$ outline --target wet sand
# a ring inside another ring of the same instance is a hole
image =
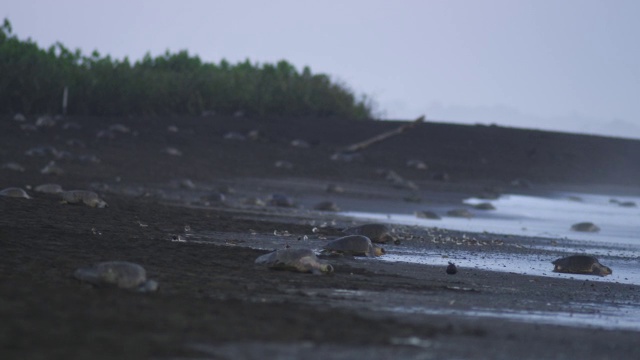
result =
[[[2,169],[2,187],[59,183],[65,188],[96,189],[110,205],[106,210],[61,204],[56,196],[29,192],[33,199],[0,199],[0,275],[1,342],[3,358],[287,358],[443,358],[639,358],[638,331],[600,324],[568,326],[505,315],[575,313],[577,317],[598,316],[607,309],[639,303],[640,286],[597,282],[593,277],[576,275],[575,279],[523,275],[461,267],[458,275],[445,274],[446,257],[428,265],[345,258],[330,259],[337,271],[325,276],[266,270],[252,264],[256,257],[268,251],[245,246],[262,241],[270,247],[314,245],[340,235],[340,229],[353,222],[330,213],[309,210],[317,201],[331,199],[344,210],[370,206],[391,211],[417,196],[429,206],[456,204],[469,195],[493,191],[535,192],[557,187],[584,187],[636,192],[629,177],[638,174],[639,142],[487,127],[465,127],[428,124],[366,150],[361,161],[340,164],[328,159],[339,148],[397,126],[383,123],[341,123],[333,120],[255,119],[100,119],[69,119],[83,125],[79,130],[62,130],[62,125],[27,133],[14,120],[2,119],[1,162],[17,161],[27,168],[23,173]],[[531,246],[540,239],[398,227],[403,246],[428,247],[446,252],[461,248],[477,253],[554,256]],[[158,293],[144,294],[83,284],[71,277],[76,268],[108,259],[140,262],[160,285]],[[52,157],[29,157],[24,152],[39,144],[98,156],[100,164],[58,159],[66,174],[46,177],[39,171]],[[275,192],[285,192],[296,200],[296,208],[242,205],[242,199],[252,196],[264,198]],[[376,173],[377,168],[390,168],[418,185],[418,191],[393,187]],[[194,201],[193,194],[209,193],[225,184],[236,189],[223,203]],[[248,131],[258,127],[264,135],[258,142],[222,140],[226,131]],[[114,139],[96,139],[96,132],[113,123],[124,123],[136,133],[116,134]],[[406,159],[421,158],[431,167],[426,171],[405,168]],[[534,184],[532,188],[512,187],[511,180],[524,177]],[[312,143],[309,149],[292,148],[289,143],[299,137]],[[327,194],[325,185],[336,182],[346,190],[341,194]],[[179,179],[192,179],[196,189],[179,189]],[[294,163],[290,171],[273,166],[278,159]],[[181,150],[183,156],[172,156],[162,152],[168,145]],[[86,142],[81,149],[66,144],[73,137]],[[451,175],[449,181],[434,180],[444,171]],[[168,125],[177,125],[179,132],[167,131]],[[487,243],[479,247],[470,237]]]

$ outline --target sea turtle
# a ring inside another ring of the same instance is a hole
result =
[[[637,207],[637,204],[635,202],[631,201],[622,201],[624,202],[619,202],[619,204],[618,205],[622,207]]]
[[[291,146],[299,148],[309,148],[310,146],[309,142],[306,141],[301,139],[295,139],[291,141]]]
[[[344,233],[352,235],[361,235],[367,237],[374,243],[383,243],[394,242],[395,240],[394,236],[391,235],[390,230],[385,224],[372,223],[354,227],[348,228],[343,230]]]
[[[0,191],[0,196],[9,197],[30,199],[31,198],[23,189],[15,187],[10,187],[4,189]]]
[[[294,165],[290,162],[285,160],[279,160],[274,163],[274,166],[277,168],[288,170],[293,169]]]
[[[480,210],[495,210],[496,208],[489,202],[482,202],[472,206],[475,207],[473,208]]]
[[[407,167],[416,169],[417,170],[427,170],[428,168],[428,166],[422,160],[414,159],[409,159],[408,161],[407,159],[406,165]]]
[[[587,255],[574,255],[558,259],[552,262],[554,266],[553,272],[578,274],[595,275],[604,276],[612,274],[612,270],[608,267],[601,264],[599,262],[595,257]]]
[[[57,184],[41,184],[43,185],[39,185],[34,188],[35,191],[38,192],[49,194],[57,194],[63,192],[61,185]]]
[[[447,182],[451,180],[451,178],[449,174],[447,172],[441,171],[442,172],[437,172],[432,175],[432,179],[438,181]]]
[[[294,249],[288,248],[286,249],[282,249],[266,254],[259,256],[255,261],[256,264],[262,265],[266,265],[268,268],[280,270],[286,270],[300,272],[310,272],[315,274],[328,273],[333,272],[333,267],[329,264],[322,260],[318,259],[314,252],[309,249]]]
[[[329,184],[328,184],[326,188],[326,192],[331,193],[342,193],[344,192],[344,188],[336,184],[331,183]]]
[[[223,193],[216,191],[211,191],[211,192],[205,195],[201,196],[201,200],[205,202],[212,203],[223,203],[226,201],[226,197]]]
[[[113,132],[128,133],[132,132],[131,131],[130,128],[122,124],[118,124],[112,124],[108,129]]]
[[[52,160],[45,167],[40,170],[41,174],[50,175],[60,175],[64,174],[64,170],[60,167]]]
[[[576,223],[571,226],[571,230],[575,231],[584,232],[596,232],[600,231],[600,228],[594,224],[590,222],[582,222],[580,223]]]
[[[1,168],[15,171],[19,172],[23,172],[26,170],[25,167],[18,163],[14,162],[6,162],[8,163],[4,163]]]
[[[98,196],[95,192],[83,190],[71,190],[69,191],[65,191],[61,193],[62,201],[63,203],[74,204],[84,203],[86,205],[92,207],[103,208],[108,207],[108,204]]]
[[[271,206],[284,207],[294,207],[295,205],[294,200],[290,197],[286,195],[277,193],[273,193],[267,200],[267,204]]]
[[[323,253],[328,254],[341,254],[355,256],[363,256],[372,257],[384,255],[385,251],[383,248],[374,246],[368,237],[361,235],[348,235],[328,242],[323,248]]]
[[[261,207],[266,205],[264,201],[261,199],[257,197],[247,197],[249,198],[245,198],[240,202],[244,205],[255,206],[259,206]]]
[[[314,205],[313,209],[315,210],[324,211],[328,211],[335,212],[340,211],[340,210],[336,203],[332,201],[323,201],[319,203],[315,205]]]
[[[141,266],[134,263],[123,261],[110,261],[96,264],[92,266],[80,268],[74,272],[74,277],[79,280],[87,282],[96,285],[115,285],[120,288],[144,292],[151,292],[156,290],[158,286],[157,282],[153,280],[147,280],[146,275],[146,270]]]
[[[439,215],[432,211],[428,211],[426,210],[424,211],[415,211],[415,213],[414,213],[417,218],[428,219],[437,220],[441,219]]]
[[[473,214],[466,209],[455,209],[447,211],[447,215],[452,217],[471,218],[473,217]]]
[[[222,137],[226,140],[231,140],[242,141],[246,140],[246,139],[245,135],[235,131],[232,131],[228,132]]]
[[[182,151],[181,151],[176,148],[172,147],[165,147],[167,148],[163,149],[163,152],[169,155],[176,156],[182,156]]]

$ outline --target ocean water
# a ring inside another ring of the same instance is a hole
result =
[[[640,285],[640,207],[620,206],[620,202],[634,202],[640,205],[640,197],[619,197],[573,193],[556,193],[546,197],[515,195],[505,195],[491,202],[497,210],[476,210],[470,206],[487,201],[475,198],[465,199],[465,205],[435,209],[443,219],[439,220],[420,219],[411,213],[343,212],[338,215],[362,220],[463,231],[469,234],[486,232],[496,234],[524,236],[529,239],[524,246],[534,251],[509,251],[516,247],[505,244],[500,251],[483,251],[479,257],[477,249],[469,251],[469,247],[456,248],[407,245],[389,246],[387,254],[374,261],[407,262],[443,266],[453,260],[461,271],[471,268],[583,281]],[[394,313],[435,314],[465,317],[486,317],[520,322],[543,323],[575,327],[587,327],[640,331],[640,298],[633,302],[628,299],[624,302],[594,303],[570,303],[561,311],[478,308],[463,310],[417,306],[408,307],[389,304],[380,309]],[[315,240],[290,235],[283,229],[274,229],[273,235],[256,234],[251,236],[214,232],[186,233],[186,241],[223,243],[232,246],[247,246],[264,249],[280,248],[284,243],[293,247],[309,247],[319,250],[321,243]],[[576,253],[584,253],[596,256],[601,262],[613,269],[613,274],[605,277],[554,273],[551,262],[559,257]],[[586,221],[595,223],[601,230],[595,233],[574,232],[570,225]],[[470,219],[445,216],[447,210],[462,207],[469,209],[475,215]]]
[[[414,214],[351,212],[341,213],[346,216],[373,221],[447,229],[475,233],[486,232],[496,234],[525,236],[536,238],[527,245],[530,249],[568,255],[580,253],[596,256],[600,262],[612,268],[614,274],[604,277],[555,273],[551,262],[557,257],[544,255],[534,251],[529,255],[521,253],[509,253],[508,249],[499,252],[483,251],[481,257],[475,252],[460,250],[419,249],[401,246],[390,248],[388,254],[379,259],[384,261],[417,263],[446,266],[448,261],[454,261],[460,269],[473,268],[522,274],[571,279],[578,281],[608,282],[640,285],[640,206],[621,206],[619,202],[632,202],[640,205],[640,197],[617,198],[610,196],[576,193],[559,193],[544,197],[517,195],[505,195],[491,202],[496,210],[470,210],[474,215],[471,219],[447,217],[442,209],[441,220],[418,219]],[[393,307],[387,310],[401,313],[436,314],[454,316],[499,318],[514,321],[552,324],[577,327],[588,327],[640,331],[640,299],[634,302],[603,304],[578,303],[568,304],[565,311],[533,311],[494,309],[453,310],[425,307]],[[572,225],[580,222],[591,222],[600,227],[600,231],[593,233],[576,232],[570,229]],[[463,202],[468,205],[475,205],[488,200],[469,198]]]
[[[559,193],[544,197],[517,195],[505,195],[491,202],[497,210],[478,210],[468,207],[474,216],[470,218],[447,217],[443,210],[441,221],[417,218],[414,214],[393,214],[358,212],[343,212],[345,216],[373,221],[464,231],[474,233],[487,233],[533,237],[549,240],[533,242],[529,247],[567,254],[584,253],[596,256],[604,264],[613,269],[613,274],[606,277],[592,277],[597,281],[626,283],[640,285],[640,206],[620,206],[622,202],[640,204],[640,197],[615,198],[611,196],[575,193]],[[402,261],[427,264],[439,261],[446,264],[443,254],[448,259],[455,259],[457,265],[492,270],[534,275],[570,278],[584,278],[579,275],[553,273],[550,262],[554,259],[531,255],[496,253],[485,252],[481,258],[463,250],[449,252],[445,254],[438,250],[407,248],[399,246],[382,259],[389,261]],[[600,228],[599,232],[590,233],[573,231],[570,226],[580,222],[592,222]],[[468,205],[475,205],[488,200],[469,198],[463,202]],[[549,245],[555,241],[562,246]]]

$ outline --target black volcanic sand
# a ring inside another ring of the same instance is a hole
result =
[[[639,358],[638,332],[511,321],[505,318],[452,316],[434,310],[565,311],[571,303],[604,304],[638,303],[640,286],[595,282],[587,275],[574,280],[465,269],[454,275],[445,274],[446,260],[432,266],[343,258],[331,259],[337,272],[322,276],[261,269],[252,262],[265,251],[241,246],[250,237],[300,246],[303,235],[321,241],[337,236],[350,220],[308,210],[317,201],[332,199],[343,209],[395,210],[409,204],[403,197],[418,198],[434,208],[459,205],[464,196],[505,192],[536,193],[558,188],[638,194],[640,173],[640,142],[635,141],[483,126],[461,126],[426,123],[364,151],[359,161],[335,162],[328,159],[339,148],[397,127],[399,123],[342,121],[322,119],[176,118],[66,118],[51,128],[21,129],[22,124],[7,117],[0,119],[0,163],[17,162],[27,169],[23,172],[0,168],[0,188],[54,182],[68,189],[96,189],[110,205],[106,210],[62,204],[57,197],[28,190],[33,199],[0,198],[0,342],[2,359],[113,358],[191,359],[196,358],[473,358]],[[453,247],[511,254],[540,254],[525,245],[537,239],[406,228],[400,232],[404,245]],[[161,286],[156,293],[144,294],[80,283],[71,276],[75,268],[106,260],[125,260],[140,263]],[[65,175],[44,175],[39,172],[54,156],[26,156],[25,151],[45,144],[77,154],[97,155],[99,164],[72,159],[57,160]],[[298,205],[292,209],[240,205],[243,198],[253,196],[265,198],[274,191],[293,195]],[[193,193],[209,193],[222,184],[236,188],[224,203],[186,202]],[[418,191],[393,187],[375,172],[379,169],[391,169],[419,186]],[[118,122],[129,127],[132,133],[116,133],[113,139],[96,138],[96,132]],[[244,132],[260,130],[258,141],[223,140],[228,131]],[[407,159],[422,159],[429,167],[428,171],[406,168]],[[328,195],[323,189],[329,182],[343,186],[346,193]],[[213,244],[189,240],[189,234],[208,233]],[[196,190],[180,190],[179,180],[189,178],[196,184]],[[310,142],[310,148],[294,148],[289,143],[296,138]],[[278,159],[292,162],[293,169],[275,168]],[[514,179],[526,179],[532,187],[510,185]],[[419,308],[436,311],[404,313],[396,309]],[[179,157],[162,151],[170,146],[183,152]],[[480,248],[466,240],[474,236],[486,245]],[[67,145],[69,139],[83,140],[84,147]],[[81,124],[81,129],[63,129],[66,122]],[[449,181],[435,180],[446,171]]]

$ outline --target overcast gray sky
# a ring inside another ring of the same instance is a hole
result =
[[[29,37],[45,48],[58,40],[71,49],[80,48],[86,55],[95,49],[116,58],[140,59],[147,51],[153,55],[185,49],[207,61],[219,62],[223,57],[230,61],[274,62],[284,58],[300,69],[307,64],[315,72],[328,73],[333,79],[345,82],[357,93],[372,96],[378,103],[382,117],[392,119],[412,119],[424,113],[431,120],[470,123],[493,123],[510,126],[640,137],[640,0],[512,0],[404,1],[355,0],[335,1],[275,0],[196,1],[130,0],[91,1],[71,0],[21,0],[6,2],[0,7],[0,15],[12,22],[14,32],[22,39]]]

